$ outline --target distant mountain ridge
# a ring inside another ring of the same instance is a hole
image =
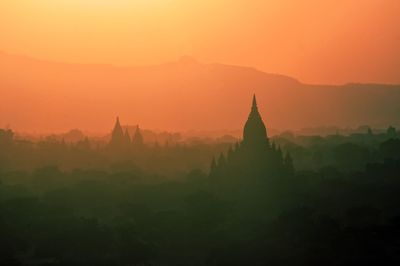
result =
[[[174,62],[151,66],[123,67],[104,64],[76,64],[51,62],[0,52],[0,127],[7,124],[18,129],[48,130],[78,128],[100,130],[110,129],[117,114],[127,123],[142,125],[146,128],[156,128],[169,130],[204,129],[236,129],[241,127],[247,116],[252,94],[256,92],[260,110],[268,128],[291,129],[329,125],[354,127],[365,124],[380,127],[391,124],[400,126],[400,85],[368,84],[324,85],[314,85],[304,84],[293,78],[282,75],[266,73],[253,68],[214,63],[204,64],[186,56]]]

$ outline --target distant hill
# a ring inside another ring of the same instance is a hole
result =
[[[287,76],[265,73],[253,68],[220,64],[203,64],[190,57],[183,57],[178,61],[154,66],[128,67],[94,64],[73,64],[50,62],[0,52],[0,128],[8,124],[13,128],[44,130],[79,128],[102,131],[111,129],[117,114],[125,124],[138,124],[142,127],[172,130],[197,129],[236,129],[241,127],[248,114],[253,93],[257,94],[260,109],[267,127],[279,129],[293,129],[331,125],[344,127],[349,126],[368,125],[382,127],[391,124],[400,125],[400,85],[366,84],[348,84],[340,86],[320,85],[307,85]]]

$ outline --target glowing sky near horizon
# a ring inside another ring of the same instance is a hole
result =
[[[300,0],[296,1],[282,0],[206,0],[196,1],[174,0],[14,0],[0,2],[0,50],[50,60],[90,63],[107,63],[126,65],[156,64],[174,60],[183,55],[191,55],[205,62],[218,62],[256,67],[264,71],[289,75],[306,82],[317,83],[373,82],[400,83],[400,0]]]

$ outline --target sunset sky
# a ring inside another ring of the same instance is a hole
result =
[[[204,62],[217,62],[255,67],[267,72],[287,74],[307,83],[325,83],[334,84],[350,82],[367,82],[400,83],[400,1],[396,0],[208,0],[191,1],[182,0],[0,0],[0,50],[8,53],[21,54],[52,61],[87,63],[109,63],[119,65],[138,65],[157,64],[175,60],[183,55],[190,55]]]

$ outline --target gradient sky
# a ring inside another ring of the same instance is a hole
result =
[[[191,55],[204,62],[218,62],[255,67],[264,71],[289,75],[309,83],[381,82],[386,83],[400,83],[400,1],[396,0],[206,0],[197,1],[177,0],[9,0],[0,2],[0,50],[16,54],[22,54],[43,59],[67,62],[98,63],[107,63],[126,65],[156,64],[175,60],[183,55]]]

